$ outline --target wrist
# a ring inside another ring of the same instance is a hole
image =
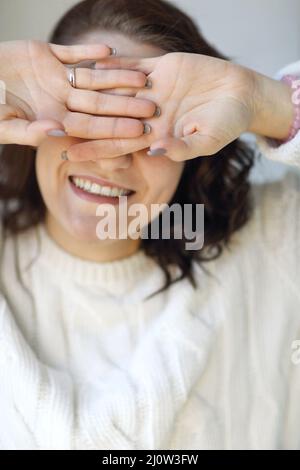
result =
[[[287,138],[294,120],[294,108],[292,100],[292,96],[293,92],[290,86],[285,83],[273,79],[256,72],[256,82],[253,107],[253,118],[248,131],[257,134],[267,137],[282,140]]]

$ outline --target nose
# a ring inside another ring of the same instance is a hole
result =
[[[131,166],[132,162],[132,155],[128,154],[129,155],[123,155],[118,157],[106,158],[105,158],[94,160],[95,164],[101,168],[101,169],[109,171],[112,171],[120,169],[127,169]]]

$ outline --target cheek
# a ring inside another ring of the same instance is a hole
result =
[[[149,199],[154,203],[167,203],[172,199],[180,180],[184,167],[184,162],[175,162],[166,157],[149,157],[144,160],[144,164],[143,175],[144,173],[148,191]]]
[[[165,204],[169,204],[172,199],[180,180],[184,166],[184,162],[175,162],[166,157],[148,158],[143,159],[143,172],[146,188],[145,192],[141,199],[143,206],[146,206],[147,218],[143,218],[143,226],[147,225],[157,217],[161,211],[165,208]]]
[[[59,202],[59,195],[60,193],[59,188],[61,183],[62,167],[66,162],[63,162],[60,157],[61,152],[65,145],[61,140],[59,144],[47,139],[39,148],[37,152],[35,165],[38,184],[42,196],[47,207],[51,207],[56,206]]]
[[[55,192],[56,180],[55,176],[56,172],[56,168],[52,159],[50,158],[46,158],[46,155],[43,153],[38,153],[36,157],[36,172],[38,184],[43,197],[47,204],[49,197],[53,197]]]

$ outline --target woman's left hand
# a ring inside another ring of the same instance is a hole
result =
[[[119,57],[103,59],[97,65],[98,69],[114,68],[138,70],[144,72],[152,82],[152,88],[139,90],[134,96],[152,100],[161,107],[161,116],[147,119],[152,128],[151,134],[133,139],[108,139],[78,144],[70,147],[68,154],[82,159],[88,158],[89,149],[93,155],[93,159],[116,156],[150,147],[150,150],[165,149],[163,154],[176,161],[181,161],[201,156],[212,155],[240,136],[244,132],[252,132],[280,139],[287,136],[293,116],[293,109],[291,99],[291,92],[288,86],[247,68],[228,61],[200,54],[174,52],[151,58],[135,58]]]

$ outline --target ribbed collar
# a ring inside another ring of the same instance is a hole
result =
[[[85,260],[68,253],[55,242],[48,233],[45,225],[41,223],[36,228],[38,239],[40,242],[40,257],[44,260],[56,271],[58,275],[62,274],[64,277],[69,276],[73,279],[81,283],[97,283],[109,285],[110,284],[122,283],[131,284],[142,277],[148,274],[158,265],[140,249],[136,252],[128,257],[117,260],[105,262],[98,262]]]
[[[158,290],[162,287],[165,281],[164,273],[158,264],[141,249],[126,258],[107,262],[95,262],[82,259],[67,252],[52,239],[43,222],[14,238],[18,246],[13,249],[18,251],[19,264],[22,271],[27,272],[27,268],[39,270],[39,266],[43,266],[52,282],[56,282],[67,287],[70,283],[95,289],[121,299],[126,296],[128,301],[134,298],[141,299]],[[177,272],[174,266],[175,277]]]

